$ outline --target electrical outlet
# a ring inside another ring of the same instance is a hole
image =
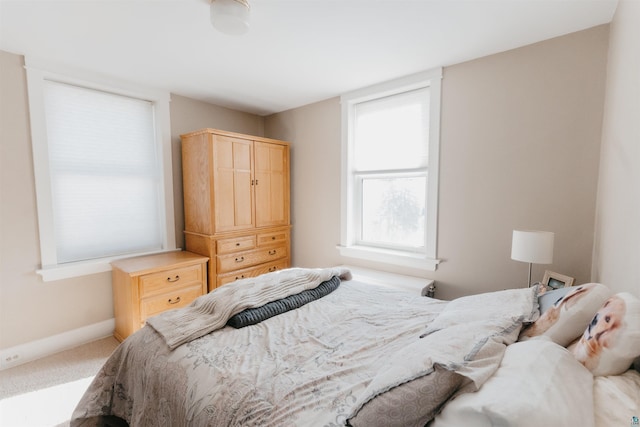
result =
[[[3,354],[1,359],[0,360],[0,369],[5,369],[11,367],[17,363],[20,359],[20,354],[14,353],[6,353],[8,354]]]

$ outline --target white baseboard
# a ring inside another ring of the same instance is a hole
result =
[[[104,321],[59,334],[49,337],[1,350],[0,351],[0,371],[7,369],[41,358],[88,343],[112,335],[115,327],[115,319],[112,318]]]

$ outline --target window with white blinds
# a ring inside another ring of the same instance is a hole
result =
[[[100,85],[93,85],[27,67],[32,128],[42,265],[38,271],[46,281],[110,270],[109,262],[115,258],[175,249],[175,240],[172,211],[170,145],[168,127],[168,97],[146,96]]]
[[[354,109],[354,163],[352,173],[355,193],[359,195],[356,216],[355,241],[359,244],[421,253],[425,253],[426,237],[425,227],[426,211],[429,134],[429,88],[422,88],[355,104]]]
[[[161,250],[163,243],[163,228],[160,217],[162,200],[161,193],[162,183],[155,138],[153,107],[151,102],[56,82],[46,81],[44,95],[52,197],[53,216],[58,264],[124,254]]]
[[[343,165],[343,181],[342,235],[340,249],[342,255],[425,269],[435,269],[437,198],[439,131],[440,69],[368,88],[341,97],[344,123],[343,151],[345,158]]]

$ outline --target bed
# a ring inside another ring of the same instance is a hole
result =
[[[561,322],[576,330],[576,317],[592,316],[610,293],[599,287],[582,292],[594,301],[565,308],[556,301],[540,315],[544,299],[539,287],[506,290],[460,298],[450,302],[418,296],[408,292],[353,280],[346,268],[306,269],[294,268],[228,284],[196,300],[190,307],[167,312],[148,320],[147,325],[122,343],[105,363],[73,413],[71,426],[123,425],[144,426],[409,426],[575,425],[590,426],[633,425],[640,413],[640,373],[630,368],[635,350],[640,356],[640,322],[626,354],[629,365],[616,375],[594,375],[574,356],[580,352],[578,342],[562,346],[554,341],[572,334],[554,327]],[[535,330],[557,305],[567,319]],[[626,320],[632,325],[640,319],[639,315]],[[567,292],[559,300],[574,301]],[[559,298],[549,293],[546,300]]]

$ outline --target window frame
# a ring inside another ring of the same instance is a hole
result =
[[[45,81],[54,81],[90,89],[144,100],[153,103],[157,153],[162,178],[161,205],[164,209],[160,213],[163,223],[163,249],[157,252],[176,250],[171,147],[169,92],[142,87],[127,82],[50,63],[36,58],[26,57],[25,62],[31,126],[31,135],[40,245],[41,267],[35,272],[42,276],[43,281],[52,281],[111,271],[110,261],[120,258],[148,254],[148,252],[106,257],[77,262],[59,263],[57,258],[54,225],[53,204],[49,163],[44,97],[44,89]]]
[[[413,268],[422,270],[435,271],[440,261],[437,257],[438,191],[440,135],[440,116],[442,67],[360,89],[341,96],[342,137],[341,170],[341,240],[338,249],[342,256]],[[360,190],[355,184],[354,172],[352,166],[354,162],[354,136],[355,106],[359,103],[426,87],[430,88],[429,133],[429,156],[427,170],[426,222],[425,227],[426,237],[424,253],[407,250],[384,248],[359,244],[356,229],[361,225],[359,216],[361,209],[357,200],[360,195]]]

